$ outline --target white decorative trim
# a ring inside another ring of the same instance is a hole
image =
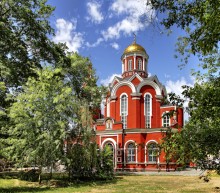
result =
[[[107,106],[106,104],[107,112],[107,117],[110,117],[110,99],[108,97],[107,102]]]
[[[159,143],[155,140],[150,140],[146,143],[145,147],[150,143],[154,143],[158,144]]]
[[[134,71],[136,68],[136,54],[134,52]]]
[[[124,65],[122,61],[122,75],[124,71]]]
[[[139,79],[140,83],[141,81],[142,83],[143,79],[139,74],[136,73],[134,74],[130,77],[128,81],[130,81],[131,82],[135,77]]]
[[[146,80],[142,82],[138,85],[137,90],[137,92],[140,92],[141,88],[146,85],[150,85],[151,86],[155,89],[156,93],[156,95],[162,95],[160,87],[154,82],[149,80]]]
[[[140,97],[132,97],[132,100],[140,100]]]
[[[131,89],[133,94],[134,93],[136,92],[135,86],[130,82],[128,81],[120,81],[122,82],[118,82],[112,89],[111,96],[115,96],[116,94],[116,92],[118,89],[119,88],[122,86],[129,86]]]

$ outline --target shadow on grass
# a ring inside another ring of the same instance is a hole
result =
[[[35,192],[40,192],[58,189],[61,188],[80,188],[85,187],[104,186],[110,184],[114,184],[119,180],[123,178],[118,176],[111,180],[93,180],[87,181],[75,180],[71,182],[68,182],[64,180],[57,180],[43,181],[41,186],[36,185],[35,187],[22,186],[23,187],[10,187],[4,188],[0,187],[0,193],[16,193]]]
[[[19,193],[32,192],[40,192],[52,189],[49,187],[17,187],[1,188],[0,186],[0,192],[3,193],[17,193],[21,192]]]

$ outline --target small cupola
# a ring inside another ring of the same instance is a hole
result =
[[[144,78],[148,77],[148,72],[147,68],[148,64],[148,59],[149,57],[145,49],[140,45],[136,43],[136,35],[134,35],[134,39],[133,43],[128,46],[124,51],[121,57],[122,65],[122,76],[123,78],[132,76],[132,75],[136,73],[140,75],[140,76]]]

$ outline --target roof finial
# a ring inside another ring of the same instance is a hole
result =
[[[133,43],[136,44],[136,35],[137,34],[133,33],[134,37],[134,39]]]

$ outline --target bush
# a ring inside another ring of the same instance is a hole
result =
[[[19,172],[19,179],[27,181],[36,182],[38,181],[39,175],[39,171],[35,169],[34,169],[27,171],[23,171]]]

